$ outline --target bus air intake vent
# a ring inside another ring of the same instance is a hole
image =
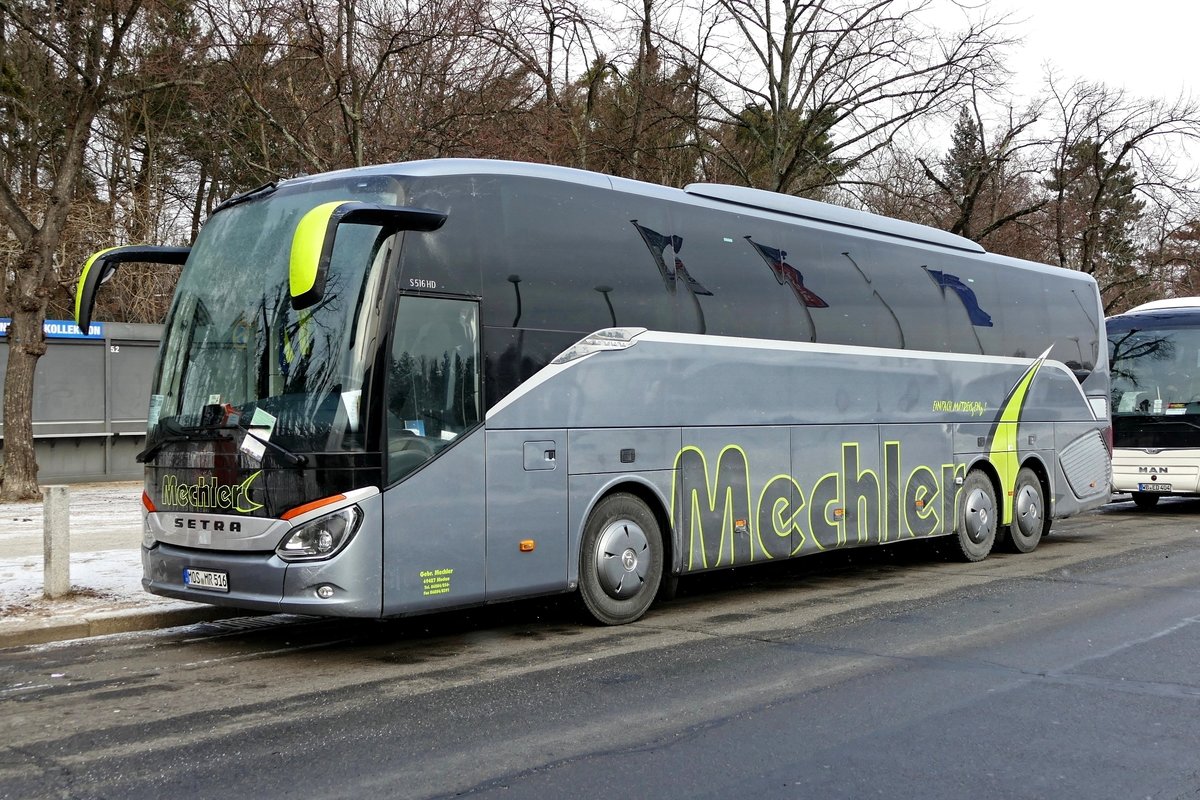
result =
[[[1098,431],[1092,431],[1072,442],[1060,452],[1059,459],[1064,474],[1074,494],[1082,500],[1110,490],[1111,478],[1111,469],[1107,451],[1102,434]]]

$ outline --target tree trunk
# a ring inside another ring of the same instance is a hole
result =
[[[32,415],[34,374],[38,360],[47,350],[42,327],[44,313],[14,307],[8,333],[8,356],[3,403],[4,462],[0,469],[0,501],[36,500],[40,498],[37,476],[38,469],[33,446]]]

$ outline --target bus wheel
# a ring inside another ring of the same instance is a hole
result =
[[[957,540],[962,559],[973,562],[982,561],[991,551],[996,538],[998,514],[992,483],[984,473],[973,469],[967,476],[961,488],[957,529]]]
[[[1149,510],[1154,508],[1157,504],[1160,498],[1158,494],[1143,492],[1132,492],[1132,499],[1139,510]]]
[[[646,612],[658,592],[663,570],[663,544],[658,524],[651,510],[639,499],[631,494],[617,493],[604,498],[594,508],[586,525],[581,546],[580,593],[587,611],[599,622],[610,625],[626,624],[637,620]]]
[[[1030,468],[1022,468],[1017,475],[1013,496],[1013,520],[1007,529],[1007,543],[1012,550],[1019,553],[1027,553],[1033,551],[1038,545],[1043,536],[1048,521],[1045,508],[1045,502],[1041,484],[1036,474]]]

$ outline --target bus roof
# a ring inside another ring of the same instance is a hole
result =
[[[698,183],[685,186],[684,192],[723,202],[777,212],[810,220],[875,232],[923,242],[937,244],[974,253],[986,253],[985,249],[975,241],[932,227],[804,198],[751,188],[721,184]]]
[[[1184,297],[1182,298],[1168,298],[1139,305],[1121,314],[1108,317],[1105,322],[1109,334],[1134,330],[1155,330],[1187,327],[1188,328],[1200,327],[1200,297]]]
[[[1145,303],[1128,310],[1126,313],[1134,313],[1138,312],[1171,309],[1194,308],[1200,309],[1200,297],[1179,297],[1177,298],[1169,298]]]
[[[373,166],[341,171],[341,175],[401,175],[427,177],[446,175],[506,175],[549,179],[682,202],[696,202],[698,198],[706,205],[718,207],[733,205],[773,212],[802,219],[981,254],[988,252],[977,242],[933,227],[836,205],[774,192],[724,184],[695,183],[679,189],[572,168],[544,164],[487,159],[448,158],[415,161]],[[332,173],[296,179],[302,181],[328,178]]]

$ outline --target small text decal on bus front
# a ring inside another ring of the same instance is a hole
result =
[[[440,569],[436,570],[424,570],[420,572],[423,590],[423,596],[429,596],[449,593],[451,588],[450,583],[453,569]]]

